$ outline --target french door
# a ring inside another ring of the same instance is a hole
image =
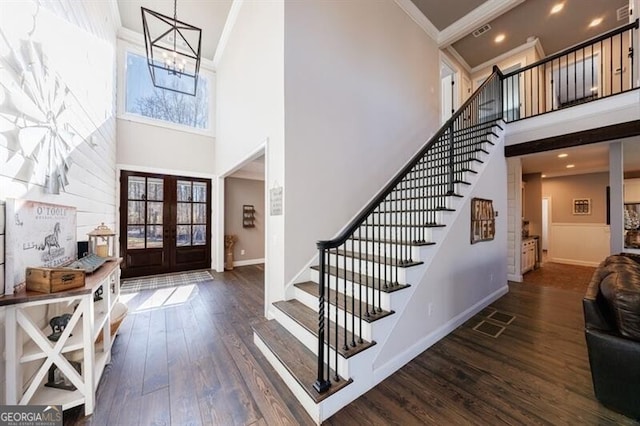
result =
[[[120,217],[120,254],[124,260],[122,277],[132,277],[197,269],[209,268],[211,264],[211,180],[204,179],[126,171],[122,171],[120,179],[121,192]]]

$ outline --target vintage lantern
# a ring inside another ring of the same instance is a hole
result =
[[[89,239],[89,252],[105,258],[110,258],[115,257],[115,232],[103,223],[92,231],[88,233]]]

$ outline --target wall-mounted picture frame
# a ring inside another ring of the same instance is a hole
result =
[[[495,221],[496,213],[494,209],[492,200],[477,198],[473,198],[471,201],[471,245],[480,242],[493,240],[495,236]]]
[[[591,215],[591,198],[578,198],[577,199],[573,199],[572,208],[573,215]]]
[[[255,227],[255,209],[253,205],[243,205],[243,228],[251,228]]]

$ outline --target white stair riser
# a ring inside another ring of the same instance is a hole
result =
[[[369,241],[347,240],[345,243],[346,250],[361,253],[367,253],[376,255],[380,254],[384,255],[386,252],[388,256],[392,255],[394,258],[397,253],[406,253],[408,250],[413,259],[420,260],[421,258],[421,247],[428,247],[426,246],[407,246],[388,243],[381,243]]]
[[[410,227],[382,226],[367,226],[366,233],[364,227],[361,227],[361,232],[356,234],[357,238],[374,239],[395,240],[408,241],[412,239],[420,239],[424,238],[425,241],[436,242],[441,230],[437,227],[414,227]]]
[[[286,314],[278,309],[274,309],[273,313],[276,320],[302,343],[307,348],[317,355],[318,351],[318,338]],[[346,378],[350,377],[349,368],[349,359],[346,359],[339,354],[338,355],[338,370],[341,376]],[[325,350],[324,356],[325,364],[329,364],[335,371],[336,351],[331,347],[327,352],[327,347],[325,343],[324,352]]]
[[[352,282],[348,279],[346,282],[346,294],[351,297],[354,293],[356,299],[361,299],[366,300],[368,294],[369,301],[374,297],[379,300],[383,309],[388,310],[390,309],[391,304],[390,300],[393,293],[387,293],[383,292],[378,296],[378,290],[360,284],[354,283],[352,289]],[[341,278],[337,280],[335,276],[330,276],[329,283],[330,288],[337,291],[340,293],[345,293],[345,281]],[[315,282],[319,282],[319,272],[314,269],[311,273],[311,280]],[[336,284],[339,288],[336,290]]]
[[[406,284],[406,277],[405,273],[407,268],[398,266],[378,264],[379,263],[362,259],[356,259],[353,263],[351,262],[352,258],[339,255],[337,256],[338,266],[343,269],[346,267],[346,271],[352,271],[356,273],[361,273],[365,275],[379,277],[386,281],[397,282],[401,284]],[[331,266],[336,266],[336,255],[331,253]],[[344,260],[346,260],[346,264],[345,266]]]
[[[369,223],[374,224],[390,225],[405,224],[419,225],[429,223],[443,223],[444,218],[450,211],[436,211],[426,212],[422,211],[418,212],[412,212],[404,210],[406,211],[374,214],[370,218]]]
[[[317,312],[318,310],[318,299],[315,297],[301,290],[296,289],[296,299],[311,309]],[[361,336],[364,340],[371,341],[372,331],[372,325],[376,323],[368,323],[362,320],[362,328],[360,331],[360,322],[358,318],[355,318],[354,324],[356,333]],[[347,312],[346,315],[347,320],[345,325],[344,317],[345,318],[344,310],[338,309],[338,319],[337,324],[352,332],[352,315]],[[328,301],[325,305],[325,318],[330,314],[330,320],[335,322],[335,307],[333,306],[329,307]]]

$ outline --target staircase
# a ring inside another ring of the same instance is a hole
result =
[[[500,71],[496,71],[425,146],[337,237],[329,241],[320,241],[317,263],[293,284],[293,299],[275,302],[270,310],[275,319],[254,326],[254,341],[315,421],[320,423],[385,378],[373,374],[373,364],[381,349],[394,331],[397,317],[412,296],[414,287],[428,274],[434,256],[473,186],[478,173],[482,171],[503,131]],[[425,309],[431,310],[431,304],[425,304]]]

